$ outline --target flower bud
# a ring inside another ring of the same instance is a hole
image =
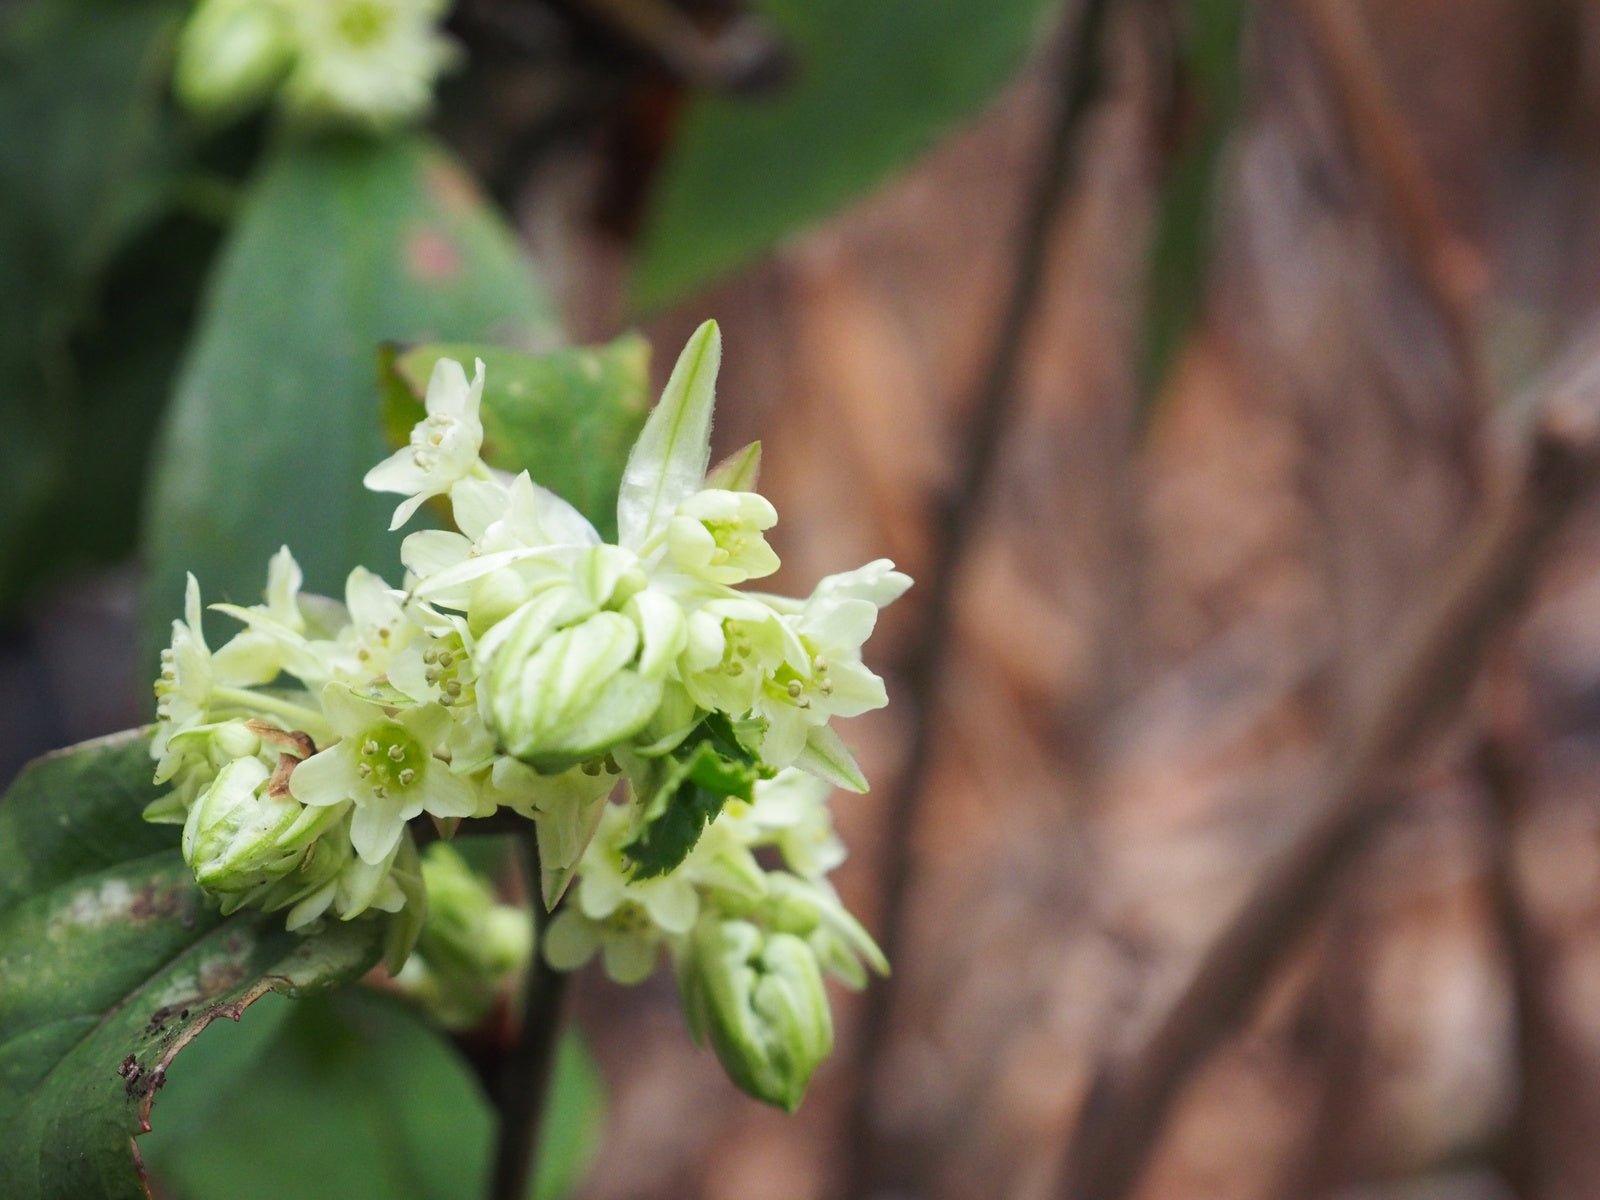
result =
[[[790,934],[765,932],[748,921],[708,918],[696,929],[681,975],[686,1010],[696,1037],[708,1036],[729,1077],[748,1094],[792,1112],[799,1106],[812,1073],[831,1051],[833,1036],[831,1014],[815,955],[805,941]]]
[[[602,754],[639,731],[650,719],[662,700],[663,680],[643,678],[633,667],[642,639],[635,623],[617,612],[601,611],[558,629],[552,617],[561,598],[555,592],[535,598],[495,629],[481,646],[485,659],[480,687],[485,693],[491,726],[508,751],[541,771],[559,771]]]
[[[289,69],[294,51],[292,31],[285,10],[269,0],[206,0],[186,25],[180,42],[175,79],[177,93],[188,107],[203,116],[227,116],[256,105],[268,97]]]
[[[298,865],[306,850],[327,823],[328,813],[307,809],[285,791],[269,786],[271,771],[257,758],[248,756],[227,764],[198,798],[186,819],[181,848],[199,883],[212,893],[231,894],[246,892],[284,877]]]

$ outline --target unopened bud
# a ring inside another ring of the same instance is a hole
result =
[[[268,785],[272,774],[258,758],[248,757],[227,764],[195,802],[185,824],[182,840],[183,855],[194,871],[198,882],[210,892],[226,894],[248,891],[284,877],[296,867],[308,847],[335,814],[325,810],[308,810],[291,796]]]
[[[663,680],[646,678],[632,668],[641,642],[636,623],[616,612],[598,612],[563,628],[552,628],[547,597],[539,597],[511,616],[484,641],[484,679],[491,725],[507,751],[542,771],[560,771],[606,752],[639,731],[649,721],[662,699]]]
[[[288,14],[272,0],[205,0],[184,28],[180,44],[175,79],[177,94],[193,111],[206,116],[225,116],[240,112],[266,100],[291,66],[294,49]]]
[[[697,928],[681,978],[692,1027],[708,1038],[733,1082],[754,1097],[794,1112],[800,1103],[811,1075],[831,1050],[833,1035],[831,1015],[816,958],[805,941],[787,933],[767,933],[747,921],[709,919]]]

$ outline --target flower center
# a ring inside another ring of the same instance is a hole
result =
[[[368,48],[381,40],[390,26],[393,14],[386,6],[368,0],[356,0],[345,7],[339,15],[336,23],[339,34],[353,47]]]
[[[391,790],[404,790],[415,784],[429,756],[420,743],[401,726],[391,723],[370,728],[359,737],[357,757],[357,772],[379,797],[386,797]]]
[[[440,702],[446,705],[469,703],[474,702],[474,694],[470,689],[471,679],[463,679],[463,667],[468,664],[468,657],[458,637],[453,637],[443,645],[431,647],[423,653],[424,679],[427,684],[438,689]]]
[[[743,623],[730,618],[723,621],[724,652],[721,668],[728,676],[739,677],[748,669],[755,670],[753,639]]]
[[[654,925],[642,904],[629,900],[621,902],[607,919],[607,925],[615,933],[626,936],[648,932]]]
[[[702,522],[706,530],[711,535],[716,547],[712,552],[711,560],[714,565],[722,565],[745,555],[749,541],[744,523],[728,520],[707,520]]]
[[[431,471],[439,461],[442,448],[451,439],[458,422],[449,415],[433,415],[416,425],[410,436],[411,456],[414,464],[423,471]]]

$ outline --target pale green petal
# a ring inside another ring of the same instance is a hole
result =
[[[611,915],[626,898],[626,881],[619,873],[609,870],[597,870],[587,864],[575,897],[578,908],[587,916],[596,920],[601,920]]]
[[[817,725],[809,730],[804,748],[793,761],[795,766],[833,785],[858,794],[868,792],[868,782],[851,752],[835,732],[826,725]]]
[[[399,805],[394,800],[383,800],[368,794],[357,804],[351,822],[351,843],[362,860],[370,864],[382,863],[396,847],[405,828],[405,819]]]
[[[419,779],[407,791],[413,794],[410,798],[421,803],[424,811],[441,818],[473,816],[477,810],[479,803],[478,789],[469,779],[452,773],[445,764],[433,759],[424,768]]]
[[[857,652],[871,634],[877,622],[879,608],[869,601],[862,599],[845,598],[808,606],[801,623],[803,631],[818,645],[834,651],[847,650],[852,653]]]
[[[639,899],[652,919],[661,929],[670,934],[681,935],[693,927],[699,910],[698,894],[693,885],[680,876],[670,875],[639,889]]]
[[[556,915],[549,925],[543,940],[544,956],[551,967],[557,970],[570,971],[580,967],[591,959],[600,946],[600,938],[594,925],[576,912],[566,910]]]
[[[333,901],[337,892],[337,882],[330,881],[294,905],[289,911],[286,921],[286,928],[292,932],[303,928],[322,916]]]
[[[809,732],[813,725],[804,712],[793,705],[785,703],[774,703],[764,707],[763,712],[769,723],[762,740],[761,753],[763,760],[773,767],[781,768],[793,765],[806,744]]]
[[[423,581],[468,560],[472,548],[470,541],[460,534],[442,530],[422,530],[408,535],[401,545],[401,560],[406,569]]]
[[[397,451],[368,471],[363,478],[363,486],[370,491],[411,495],[426,487],[428,482],[428,474],[415,464],[410,447],[405,447]],[[391,524],[391,529],[403,524],[403,520]]]
[[[639,626],[642,643],[638,666],[639,673],[648,678],[658,677],[666,674],[687,643],[688,629],[683,611],[677,601],[657,590],[648,589],[631,598],[629,612]]]
[[[321,695],[323,712],[332,728],[343,738],[357,737],[372,726],[387,723],[390,719],[382,705],[355,695],[347,684],[332,682],[323,688]]]
[[[721,358],[721,333],[715,321],[707,321],[692,335],[676,363],[660,401],[651,412],[628,458],[618,496],[619,544],[636,550],[664,526],[679,502],[702,487],[708,461],[715,382]]]
[[[309,806],[324,806],[342,803],[364,790],[357,768],[357,752],[349,741],[342,741],[334,746],[300,762],[294,768],[289,778],[290,793],[299,801]]]
[[[495,479],[482,479],[470,477],[453,484],[450,493],[453,519],[458,529],[469,539],[475,541],[482,538],[491,525],[505,517],[512,502],[507,486]]]
[[[653,972],[657,958],[657,945],[654,939],[640,936],[606,938],[602,951],[603,962],[606,973],[616,983],[629,986],[642,982]]]

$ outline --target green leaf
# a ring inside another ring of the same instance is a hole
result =
[[[181,128],[164,102],[170,47],[185,5],[177,0],[34,0],[0,8],[0,411],[6,414],[7,432],[0,449],[0,611],[14,607],[29,589],[74,563],[113,559],[129,551],[148,432],[164,399],[206,251],[191,240],[178,255],[117,264],[120,280],[107,289],[105,276],[132,238],[143,231],[167,202],[176,162],[185,149]],[[64,508],[80,503],[97,511],[88,523]]]
[[[178,851],[176,826],[148,826],[139,813],[154,795],[147,737],[129,733],[47,756],[27,768],[0,803],[0,1030],[0,1167],[8,1200],[58,1200],[62,1197],[129,1198],[146,1196],[131,1139],[148,1125],[152,1102],[177,1054],[219,1016],[234,1018],[269,990],[295,994],[353,979],[379,957],[384,923],[375,919],[336,924],[312,938],[287,933],[280,916],[252,914],[223,919],[194,883]]]
[[[488,338],[526,346],[556,336],[548,304],[507,230],[446,155],[423,141],[340,141],[283,143],[252,186],[219,261],[160,442],[147,520],[151,573],[146,609],[147,650],[159,645],[181,600],[184,572],[194,570],[208,600],[254,601],[261,589],[268,557],[281,543],[291,543],[312,591],[341,594],[346,573],[358,563],[397,577],[397,541],[386,532],[393,499],[364,491],[361,477],[383,457],[375,367],[379,343],[395,340]]]
[[[653,408],[627,460],[617,502],[620,545],[637,550],[666,523],[675,506],[702,487],[709,460],[711,427],[715,401],[715,385],[721,359],[721,337],[717,322],[706,320],[695,330],[678,357],[659,402]]]
[[[707,715],[679,746],[655,765],[656,774],[645,788],[637,830],[623,852],[633,865],[632,877],[646,879],[669,873],[684,861],[709,823],[716,818],[730,796],[751,802],[755,782],[772,774],[739,739],[725,715],[714,713]]]
[[[1159,191],[1155,228],[1150,248],[1141,372],[1140,419],[1147,420],[1177,356],[1198,317],[1204,297],[1214,228],[1217,182],[1229,135],[1237,123],[1241,85],[1241,43],[1247,5],[1244,0],[1221,0],[1215,3],[1189,6],[1185,14],[1190,26],[1181,52],[1185,77],[1193,92],[1189,102],[1199,114],[1199,122],[1167,170]]]
[[[390,346],[384,357],[384,430],[393,445],[404,444],[413,425],[424,416],[423,399],[433,366],[441,358],[454,358],[470,369],[474,358],[486,363],[482,416],[485,433],[483,456],[492,466],[515,473],[524,470],[537,482],[575,506],[608,541],[616,535],[616,498],[627,454],[645,418],[648,394],[649,345],[641,336],[629,333],[603,345],[565,348],[536,356],[482,344],[426,344],[398,352]]]
[[[173,1070],[155,1129],[139,1143],[159,1185],[183,1200],[279,1200],[283,1197],[339,1196],[342,1200],[448,1200],[485,1194],[495,1118],[477,1082],[452,1046],[409,1010],[373,993],[351,991],[261,1012],[202,1041]],[[577,1036],[568,1036],[559,1046],[534,1197],[551,1200],[573,1192],[597,1146],[604,1099],[596,1068]]]
[[[862,3],[858,0],[766,0],[758,5],[783,33],[797,60],[797,79],[783,90],[767,98],[713,97],[697,98],[683,118],[651,199],[634,287],[640,306],[658,307],[747,264],[780,238],[831,213],[931,146],[958,121],[982,105],[1016,70],[1033,42],[1042,16],[1056,7],[1045,0],[1001,0],[978,6],[967,0],[924,0],[917,4]]]

